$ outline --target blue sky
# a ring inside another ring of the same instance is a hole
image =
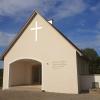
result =
[[[82,48],[87,48],[87,47],[96,49],[99,55],[100,55],[100,0],[27,0],[29,1],[21,0],[9,0],[9,3],[8,0],[0,0],[0,55],[4,50],[7,47],[11,41],[16,35],[19,31],[30,15],[32,14],[33,10],[37,10],[44,16],[48,19],[53,19],[54,21],[53,23],[59,30],[63,32],[65,36],[66,36],[75,44],[81,49]],[[2,62],[0,62],[1,67],[2,66]]]

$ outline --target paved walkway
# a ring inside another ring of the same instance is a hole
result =
[[[10,88],[10,90],[14,90],[23,91],[41,91],[41,85],[28,85],[30,86],[26,85],[28,86],[14,86]]]
[[[100,95],[98,94],[83,94],[77,95],[67,94],[53,93],[42,92],[28,91],[22,91],[8,90],[4,91],[0,90],[0,100],[100,100]]]

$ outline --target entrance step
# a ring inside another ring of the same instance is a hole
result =
[[[10,87],[10,90],[14,90],[23,91],[41,91],[41,85],[31,85],[27,86],[16,86]]]

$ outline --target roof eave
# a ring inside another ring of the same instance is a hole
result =
[[[20,37],[25,30],[33,19],[38,13],[39,15],[38,11],[34,11],[27,21],[26,21],[25,25],[22,26],[21,30],[15,38],[10,44],[8,47],[3,53],[0,58],[0,60],[4,60],[5,55],[6,55],[16,42]],[[84,55],[81,50],[68,39],[62,32],[57,29],[54,25],[49,23],[46,19],[45,19],[46,18],[41,15],[42,16],[45,20],[46,21],[59,33],[73,46],[79,53],[80,55]]]
[[[15,42],[19,39],[22,34],[28,26],[29,24],[32,20],[37,14],[36,10],[35,12],[34,10],[32,14],[26,22],[25,25],[24,24],[16,37],[15,37],[8,47],[2,54],[0,58],[0,60],[4,60],[5,55],[6,55],[13,46]]]

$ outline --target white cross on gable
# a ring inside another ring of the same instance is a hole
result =
[[[30,29],[32,32],[34,29],[35,33],[35,41],[37,41],[37,34],[38,36],[37,31],[40,29],[42,29],[42,27],[38,27],[37,22],[36,20],[35,25],[35,27]]]

